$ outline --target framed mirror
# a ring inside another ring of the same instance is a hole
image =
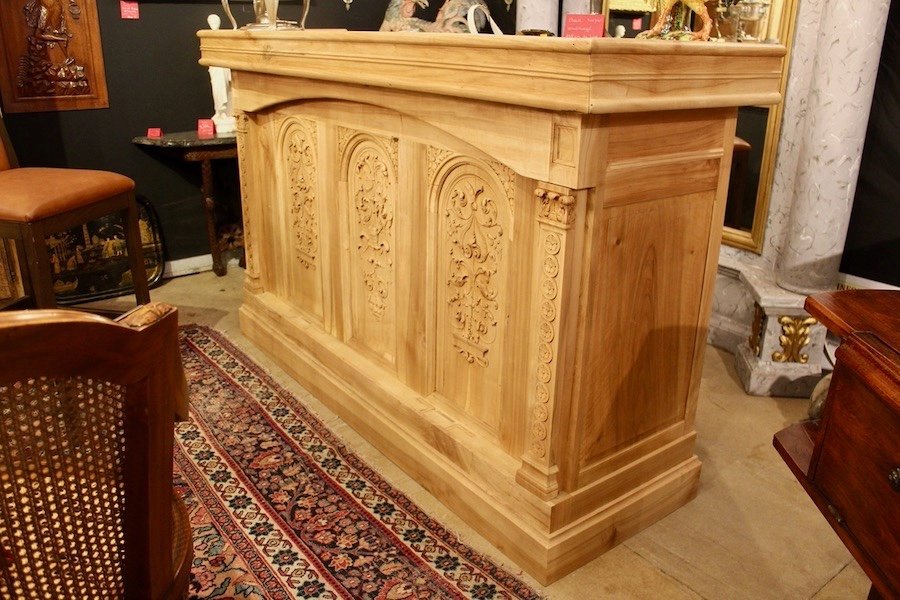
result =
[[[747,106],[739,108],[731,177],[727,199],[723,243],[758,253],[762,250],[783,111],[783,103],[773,106]],[[787,47],[781,79],[781,91],[783,96],[787,78],[798,0],[710,0],[706,2],[708,12],[715,20],[712,36],[735,40],[739,38],[746,43],[780,43]],[[635,37],[640,31],[653,27],[660,0],[603,0],[602,8],[610,34],[615,35],[617,30],[626,37]],[[760,11],[760,5],[768,5],[768,10]]]

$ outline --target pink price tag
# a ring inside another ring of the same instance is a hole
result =
[[[125,0],[120,0],[120,14],[122,19],[140,19],[139,9],[139,5],[137,1]]]
[[[207,139],[215,137],[215,127],[214,122],[210,119],[198,119],[197,130],[198,138],[203,139]]]
[[[570,13],[565,16],[563,31],[563,37],[581,38],[592,37],[605,37],[604,16],[601,14],[582,14]]]
[[[640,17],[638,17],[633,19],[632,24],[632,30],[641,30],[643,26],[643,19]]]
[[[161,128],[148,128],[147,132],[146,137],[153,139],[157,139],[162,137],[163,133]]]

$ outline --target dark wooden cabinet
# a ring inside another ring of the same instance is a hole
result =
[[[820,420],[794,424],[775,435],[774,445],[804,488],[873,582],[872,597],[900,598],[900,342],[900,292],[832,292],[808,299],[806,306],[809,312],[842,338],[826,405]]]

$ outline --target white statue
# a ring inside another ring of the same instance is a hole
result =
[[[236,129],[236,120],[232,114],[231,89],[231,72],[229,68],[210,66],[209,71],[215,113],[212,117],[216,130],[219,135],[235,133]],[[219,15],[212,14],[208,16],[207,22],[212,30],[218,30],[222,24]]]

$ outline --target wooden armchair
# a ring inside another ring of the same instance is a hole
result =
[[[0,598],[98,598],[160,599],[185,597],[193,557],[190,528],[185,506],[172,489],[174,416],[186,414],[187,390],[178,350],[176,309],[166,304],[151,303],[137,308],[114,321],[86,313],[52,309],[0,313]]]

